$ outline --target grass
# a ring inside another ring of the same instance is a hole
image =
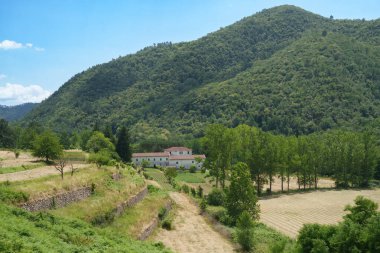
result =
[[[159,210],[167,204],[169,200],[169,196],[166,191],[158,190],[157,192],[153,192],[148,194],[143,201],[139,202],[136,206],[127,209],[122,216],[118,217],[114,222],[106,228],[113,233],[120,234],[126,234],[136,238],[139,236],[143,228],[147,225],[156,217],[158,217]]]
[[[116,235],[104,230],[99,229],[79,220],[63,218],[46,213],[31,213],[18,208],[8,206],[0,202],[0,219],[7,222],[0,222],[0,252],[96,252],[128,252],[157,253],[170,252],[159,246],[153,246],[151,243],[136,241],[125,235]]]
[[[205,175],[204,173],[198,172],[194,173],[186,172],[181,172],[183,173],[178,173],[177,177],[175,179],[180,182],[191,183],[205,183],[205,178],[204,180]]]
[[[65,152],[64,150],[64,155],[63,155],[65,160],[70,161],[74,161],[81,162],[79,161],[85,162],[87,157],[87,153],[83,151],[76,151],[66,150]]]
[[[166,178],[163,172],[158,169],[151,168],[147,168],[146,167],[145,172],[157,182],[159,183],[163,190],[173,190],[173,187],[168,183]]]
[[[31,164],[18,166],[10,167],[4,167],[0,168],[0,174],[5,174],[17,172],[22,171],[29,170],[41,167],[45,165],[44,163],[38,163],[34,164]]]
[[[65,207],[49,211],[54,214],[65,217],[74,217],[95,224],[109,223],[114,219],[112,211],[116,206],[141,190],[145,184],[145,183],[142,177],[127,170],[122,171],[123,176],[119,181],[115,181],[111,178],[111,174],[117,170],[109,168],[103,172],[103,174],[92,181],[95,183],[95,194],[81,201],[73,203]]]

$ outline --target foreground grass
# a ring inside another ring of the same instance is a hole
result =
[[[45,163],[38,163],[34,164],[31,164],[18,166],[10,167],[4,167],[0,168],[0,174],[5,174],[17,172],[22,171],[29,170],[41,167],[45,165]]]
[[[7,222],[0,222],[0,252],[132,252],[151,253],[170,252],[157,245],[157,247],[145,242],[135,241],[126,236],[115,235],[104,230],[97,229],[86,223],[75,219],[70,219],[62,218],[46,213],[30,213],[26,211],[0,203],[0,219]]]
[[[159,191],[149,193],[144,199],[135,206],[126,210],[123,215],[114,220],[115,221],[106,228],[106,229],[113,233],[122,235],[126,234],[135,238],[139,236],[143,228],[147,225],[156,217],[157,217],[160,210],[162,208],[167,204],[169,200],[169,196],[167,192],[162,190],[157,190]]]

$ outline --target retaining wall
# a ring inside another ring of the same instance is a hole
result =
[[[146,225],[143,229],[140,234],[138,238],[138,240],[144,240],[148,238],[158,226],[160,222],[160,220],[158,217],[158,212],[156,216],[147,226]],[[172,208],[172,201],[170,201],[165,205],[166,211],[165,217]]]
[[[92,190],[91,187],[84,187],[86,188],[81,188],[73,191],[62,193],[51,197],[40,199],[35,200],[28,202],[25,203],[20,206],[22,208],[29,211],[38,211],[46,209],[58,208],[63,207],[73,202],[75,202],[84,199],[88,197],[92,194]]]

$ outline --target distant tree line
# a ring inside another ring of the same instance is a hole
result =
[[[209,125],[206,130],[206,134],[202,141],[203,147],[207,157],[205,165],[215,180],[216,187],[224,187],[232,172],[232,166],[239,162],[244,162],[249,166],[251,179],[256,184],[258,194],[262,193],[264,183],[269,183],[268,192],[272,192],[272,184],[276,176],[280,178],[282,191],[289,190],[290,178],[294,176],[297,180],[299,189],[318,188],[318,181],[321,176],[333,177],[337,187],[367,187],[379,168],[379,147],[374,135],[370,131],[356,132],[337,130],[301,136],[291,136],[277,135],[244,125],[240,125],[235,128],[228,128],[221,125]]]

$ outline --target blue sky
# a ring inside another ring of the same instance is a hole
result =
[[[284,4],[292,4],[326,17],[357,19],[374,19],[380,17],[380,0],[295,0],[291,1],[269,0],[113,0],[0,0],[0,104],[13,105],[25,102],[39,102],[57,89],[72,76],[94,65],[106,62],[114,58],[135,52],[154,43],[169,41],[176,42],[193,40],[264,9]]]

